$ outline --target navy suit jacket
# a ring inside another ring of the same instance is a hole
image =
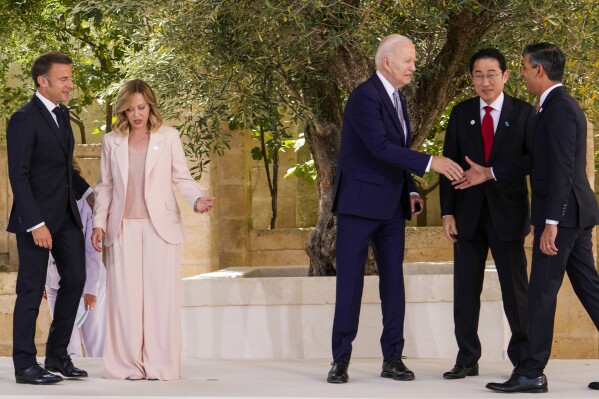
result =
[[[405,217],[411,219],[409,192],[417,191],[411,173],[423,176],[431,156],[410,150],[410,123],[404,99],[402,103],[408,131],[404,133],[393,104],[376,72],[372,77],[355,89],[350,95],[344,111],[340,146],[333,197],[333,212],[352,215],[379,220],[389,220],[394,216],[399,206],[402,206]]]
[[[463,190],[456,190],[448,179],[441,175],[440,197],[442,215],[451,215],[455,216],[458,233],[463,239],[472,239],[477,228],[485,194],[490,215],[499,237],[503,242],[524,238],[530,232],[528,192],[525,176],[532,170],[532,139],[534,119],[534,108],[526,102],[505,94],[504,101],[500,115],[488,163],[485,163],[481,131],[480,100],[478,96],[459,103],[452,109],[445,137],[443,155],[460,164],[464,170],[471,168],[465,160],[466,156],[480,165],[492,166],[497,180],[490,180],[481,185],[474,186]]]
[[[23,233],[44,221],[52,234],[60,229],[65,219],[66,212],[70,212],[78,226],[82,227],[76,200],[82,197],[89,186],[72,167],[74,139],[70,123],[65,123],[69,132],[67,140],[48,110],[35,94],[32,99],[12,115],[7,128],[7,147],[9,174],[14,199],[7,230],[14,233]],[[65,121],[69,121],[69,111],[62,103],[60,107],[64,114]]]
[[[585,116],[577,101],[568,94],[563,86],[553,89],[547,96],[537,117],[534,134],[532,186],[532,225],[542,227],[547,219],[559,221],[559,227],[576,228],[584,228],[599,224],[599,210],[595,196],[590,186],[586,173],[586,158],[587,124]]]

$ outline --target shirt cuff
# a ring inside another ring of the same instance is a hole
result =
[[[491,172],[492,175],[494,180],[497,181],[497,179],[494,173],[493,167],[490,168]]]
[[[548,224],[554,225],[558,225],[559,223],[559,222],[554,220],[546,219],[545,223]]]
[[[410,196],[415,196],[419,197],[419,193],[417,192],[410,192]]]
[[[430,170],[433,158],[433,156],[431,156],[428,163],[426,168],[425,171],[425,172],[429,172]]]
[[[39,224],[35,226],[34,226],[27,230],[27,232],[30,232],[46,224],[44,223],[46,222],[43,222]]]

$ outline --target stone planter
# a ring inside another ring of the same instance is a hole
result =
[[[306,277],[307,267],[234,267],[183,279],[182,329],[183,333],[183,356],[193,358],[256,359],[284,359],[331,358],[330,343],[335,297],[335,277]],[[452,263],[442,262],[405,263],[406,307],[405,334],[406,341],[404,355],[414,358],[454,358],[457,352],[453,329],[453,286]],[[495,269],[489,264],[485,274],[479,332],[483,348],[483,359],[501,359],[505,357],[505,348],[509,339],[509,329],[503,313],[500,289]],[[377,276],[366,276],[358,336],[354,342],[353,357],[381,357],[379,341],[382,328]]]

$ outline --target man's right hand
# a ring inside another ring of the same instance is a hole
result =
[[[457,235],[458,235],[455,218],[453,215],[445,215],[442,217],[443,229],[444,233],[446,237],[446,238],[453,242],[457,242]]]
[[[52,237],[48,228],[45,224],[31,231],[34,244],[38,246],[43,248],[52,249]]]
[[[452,160],[448,158],[441,156],[433,156],[431,164],[431,169],[434,171],[444,175],[446,177],[451,181],[460,179],[464,176],[464,172],[461,166]]]

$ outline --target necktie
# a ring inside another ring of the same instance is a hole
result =
[[[68,142],[68,131],[66,127],[64,118],[61,110],[59,106],[57,106],[51,111],[55,114],[59,129],[62,135],[62,139]]]
[[[405,119],[404,117],[400,99],[399,93],[398,89],[393,92],[393,100],[394,106],[401,124],[404,134],[405,135],[407,134],[406,130],[406,126]]]
[[[489,106],[484,107],[486,113],[483,117],[481,127],[481,132],[483,141],[483,145],[485,160],[486,164],[488,162],[492,147],[494,138],[494,124],[491,112],[493,108]]]

